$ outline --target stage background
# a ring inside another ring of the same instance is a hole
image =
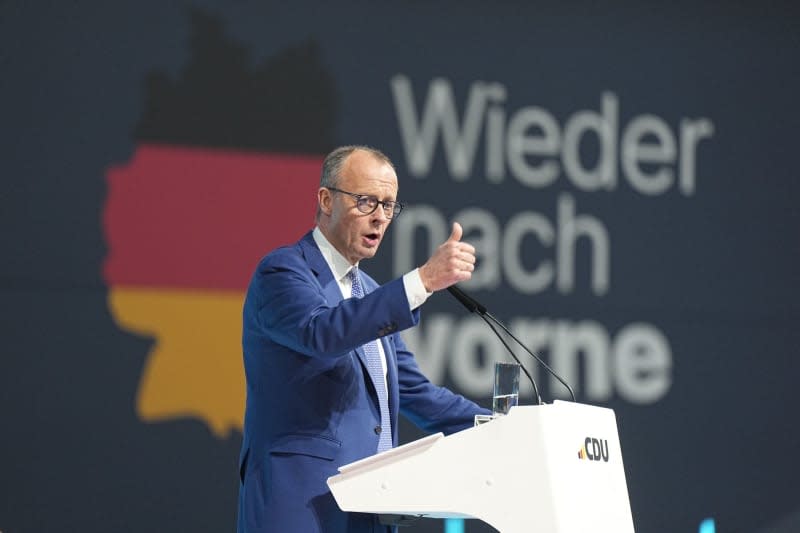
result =
[[[332,146],[364,142],[384,149],[397,163],[401,199],[409,205],[366,271],[386,282],[420,263],[456,218],[479,249],[479,267],[468,289],[571,381],[580,401],[616,410],[637,532],[694,532],[705,518],[714,518],[718,531],[771,533],[800,531],[800,427],[797,423],[800,264],[797,156],[800,33],[793,3],[506,2],[286,3],[250,2],[6,2],[0,3],[0,96],[3,157],[0,200],[0,529],[5,533],[49,531],[229,531],[234,529],[243,395],[239,334],[242,291],[258,258],[276,245],[293,241],[311,227],[319,161]],[[421,328],[405,333],[430,377],[488,406],[492,361],[506,357],[487,331],[444,293],[426,302]],[[531,363],[548,401],[565,393]],[[406,531],[441,531],[442,523],[430,519]],[[403,441],[422,436],[404,423]],[[469,521],[469,533],[491,529]]]

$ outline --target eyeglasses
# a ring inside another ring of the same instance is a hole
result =
[[[331,187],[327,187],[330,191],[342,193],[353,197],[356,201],[356,208],[362,213],[367,214],[371,214],[376,211],[378,205],[381,205],[384,213],[387,218],[392,219],[400,214],[404,207],[401,202],[391,201],[380,201],[376,196],[357,194]]]

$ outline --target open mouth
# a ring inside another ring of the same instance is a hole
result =
[[[364,237],[365,243],[370,246],[374,246],[378,244],[380,241],[380,234],[376,232],[377,233],[373,233],[365,234]]]

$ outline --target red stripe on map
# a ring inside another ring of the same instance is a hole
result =
[[[278,246],[293,242],[313,226],[319,177],[324,156],[300,156],[141,144],[127,164],[110,168],[107,173],[108,195],[103,214],[103,224],[108,251],[102,274],[109,285],[189,288],[244,289],[260,257]]]

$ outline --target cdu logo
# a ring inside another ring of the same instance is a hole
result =
[[[608,441],[590,437],[586,437],[583,445],[578,452],[578,459],[587,459],[593,461],[600,461],[609,462],[609,454]]]

